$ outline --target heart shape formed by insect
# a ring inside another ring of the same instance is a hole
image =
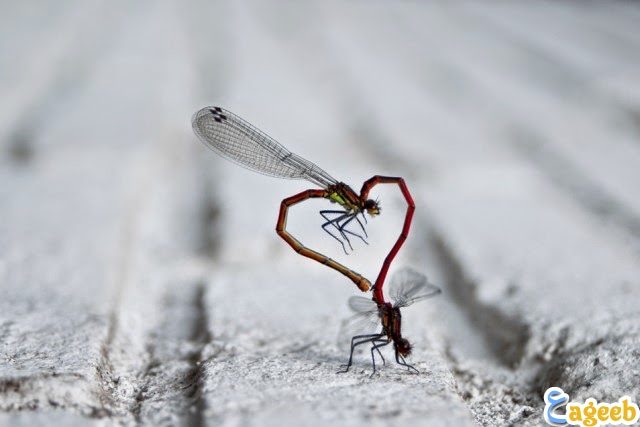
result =
[[[413,200],[403,179],[398,177],[375,176],[365,182],[359,195],[346,184],[338,181],[315,164],[293,153],[265,133],[230,111],[218,106],[210,106],[197,111],[192,118],[192,127],[195,133],[204,144],[222,156],[244,167],[266,175],[288,179],[303,179],[311,182],[322,188],[308,190],[288,198],[282,201],[276,231],[297,253],[333,268],[351,279],[364,293],[371,288],[371,282],[358,273],[316,251],[307,248],[286,230],[286,222],[288,207],[310,198],[324,198],[340,205],[345,211],[322,211],[323,217],[328,221],[322,226],[326,231],[344,245],[340,238],[328,231],[327,227],[335,227],[341,236],[350,245],[347,234],[364,238],[344,229],[354,219],[360,226],[365,234],[364,227],[358,218],[359,214],[379,215],[380,211],[377,201],[368,198],[369,191],[376,185],[382,183],[399,185],[408,205],[402,232],[385,259],[374,286],[374,298],[383,302],[382,289],[390,264],[407,237],[415,207]],[[323,214],[338,214],[338,218],[330,219]]]
[[[357,219],[357,215],[367,211],[377,215],[380,211],[377,202],[367,198],[370,192],[377,184],[397,184],[401,191],[407,203],[407,209],[401,233],[385,258],[373,287],[373,297],[375,301],[384,301],[383,292],[383,287],[390,265],[408,236],[415,208],[415,204],[403,178],[381,176],[377,175],[364,182],[359,197],[347,184],[339,183],[324,190],[317,189],[304,191],[282,201],[276,228],[279,235],[298,253],[332,268],[346,276],[354,282],[361,291],[365,292],[371,289],[371,282],[360,274],[352,270],[315,250],[306,247],[286,230],[288,208],[310,198],[325,198],[342,202],[345,207],[345,211],[320,211],[321,215],[327,220],[326,213],[342,213],[337,219],[329,220],[323,225],[323,229],[334,238],[344,245],[338,238],[325,228],[328,225],[333,225],[350,245],[345,233],[351,234],[364,239],[360,236],[343,228],[355,218],[364,232],[363,224]],[[345,200],[349,201],[354,207],[346,204]],[[371,205],[371,209],[366,208]]]

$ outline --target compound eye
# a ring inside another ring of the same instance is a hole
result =
[[[401,338],[396,344],[396,348],[398,352],[399,353],[404,357],[409,355],[411,353],[412,347],[408,340],[403,338]]]
[[[380,212],[380,207],[378,203],[378,202],[372,199],[367,199],[364,204],[364,208],[367,212],[369,214],[373,216],[374,215],[378,215]]]

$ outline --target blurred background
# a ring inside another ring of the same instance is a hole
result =
[[[587,344],[586,332],[567,333],[567,326],[602,311],[601,325],[614,315],[635,320],[640,248],[640,9],[634,2],[441,2],[387,1],[237,2],[205,0],[141,2],[91,0],[56,3],[32,1],[3,4],[0,24],[0,380],[24,381],[62,406],[101,408],[106,383],[116,392],[110,413],[145,412],[136,396],[149,366],[169,366],[184,377],[211,357],[214,340],[252,352],[266,342],[305,346],[325,340],[330,356],[340,320],[348,315],[345,301],[358,291],[347,279],[310,260],[297,256],[274,232],[280,200],[314,185],[269,178],[242,169],[207,150],[191,132],[190,115],[206,105],[219,105],[229,109],[358,191],[363,181],[376,174],[405,177],[418,206],[412,233],[397,262],[427,272],[445,291],[441,302],[416,318],[415,337],[443,360],[444,372],[460,361],[488,360],[502,369],[548,362],[575,343]],[[382,259],[398,234],[405,207],[397,189],[377,187],[384,214],[369,222],[369,246],[359,243],[350,256],[320,230],[322,202],[291,210],[290,229],[303,241],[375,280]],[[76,395],[47,375],[80,377],[88,389]],[[25,408],[33,395],[0,396],[2,409]],[[170,374],[156,391],[168,401],[181,401]],[[209,395],[196,409],[219,407],[218,417],[233,411]],[[544,366],[528,384],[533,396],[546,380]],[[551,324],[555,303],[565,308],[562,326]],[[114,376],[94,371],[105,363],[125,381],[113,386]],[[331,368],[344,356],[336,350]],[[470,412],[479,419],[476,400]],[[325,336],[320,325],[331,325]]]

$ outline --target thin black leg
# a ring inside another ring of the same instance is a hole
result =
[[[361,227],[366,237],[368,237],[368,236],[362,224],[358,218],[357,219],[357,214],[351,214],[348,219],[338,226],[339,230],[343,233],[347,233],[351,235],[360,238],[365,244],[369,244],[368,243],[364,237],[360,235],[345,228],[349,223],[355,219]]]
[[[345,369],[337,372],[339,373],[346,373],[352,365],[352,361],[354,352],[357,347],[365,343],[372,343],[384,336],[384,334],[378,333],[374,334],[357,335],[351,338],[351,347],[349,360],[347,364],[340,367]]]
[[[411,365],[406,362],[403,356],[401,356],[397,351],[395,352],[396,362],[399,364],[406,367],[410,371],[412,370],[416,372],[414,373],[419,373],[419,372],[415,367]]]
[[[384,357],[380,351],[379,348],[376,348],[377,351],[382,361],[382,364],[385,365],[386,365],[386,361]]]
[[[346,241],[352,251],[354,250],[348,238],[343,231],[338,225],[340,221],[349,216],[349,214],[342,211],[332,211],[324,210],[319,212],[320,214],[326,221],[322,226],[323,230],[340,243],[346,255],[348,253],[343,242]],[[344,240],[342,240],[331,232],[327,227],[331,226],[332,224],[340,234]],[[336,218],[330,218],[326,215],[330,214],[342,214]]]
[[[373,367],[373,371],[371,375],[371,377],[375,374],[376,370],[374,351],[375,349],[381,356],[380,347],[382,347],[388,345],[391,341],[387,338],[383,339],[379,339],[371,342],[378,342],[378,344],[374,344],[371,349],[372,363]],[[383,360],[384,362],[384,357]]]
[[[356,214],[356,219],[365,235],[368,239],[368,233],[367,235],[366,230],[364,226],[360,220],[359,217],[358,219]],[[362,216],[363,220],[364,219],[365,224],[367,224],[366,216],[365,215],[363,211]]]
[[[343,211],[330,211],[324,210],[320,212],[321,216],[327,221],[321,226],[324,230],[341,243],[346,254],[348,254],[344,245],[343,241],[327,229],[332,224],[340,234],[342,238],[349,246],[353,252],[353,248],[350,241],[348,237],[340,226],[340,222],[346,218],[350,217],[352,215]],[[329,218],[328,215],[330,214],[341,214],[335,218]]]

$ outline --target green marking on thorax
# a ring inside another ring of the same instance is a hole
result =
[[[330,194],[329,197],[330,200],[339,204],[343,207],[346,203],[345,199],[339,194],[335,192],[334,192]]]

